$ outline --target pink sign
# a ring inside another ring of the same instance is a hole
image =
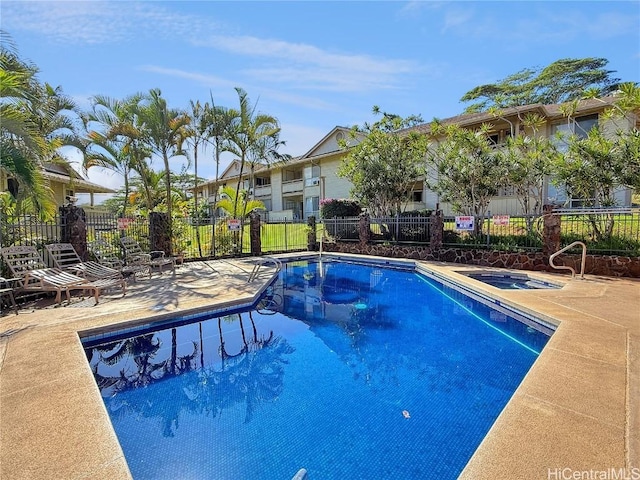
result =
[[[119,230],[123,230],[129,227],[133,222],[133,218],[118,218],[117,221],[117,227]]]
[[[509,215],[495,215],[491,218],[493,218],[493,224],[497,226],[500,225],[509,225],[510,217]]]

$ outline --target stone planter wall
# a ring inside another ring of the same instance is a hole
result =
[[[430,244],[425,246],[387,245],[370,243],[370,228],[368,215],[362,216],[358,225],[359,243],[339,242],[325,244],[324,250],[330,252],[348,253],[431,261],[437,261],[489,267],[517,269],[535,271],[544,271],[570,274],[569,270],[557,270],[549,266],[549,256],[561,249],[561,216],[553,214],[554,206],[544,205],[543,242],[542,252],[524,253],[514,253],[495,250],[451,248],[442,246],[443,232],[443,217],[439,210],[433,211],[431,219],[431,233]],[[619,277],[629,277],[640,278],[640,257],[630,257],[610,255],[586,255],[585,274]],[[581,265],[581,255],[564,254],[554,259],[556,266],[570,266],[579,274]]]
[[[489,267],[517,269],[535,271],[544,271],[570,274],[566,271],[553,269],[549,265],[547,256],[540,252],[530,253],[514,253],[491,250],[449,248],[433,249],[428,246],[414,246],[366,244],[353,242],[337,242],[323,244],[323,250],[327,252],[348,253],[431,261],[439,261]],[[617,277],[629,277],[640,278],[640,258],[609,255],[587,255],[585,267],[585,273],[590,274]],[[558,265],[572,266],[579,273],[581,259],[581,255],[562,255],[553,261]]]

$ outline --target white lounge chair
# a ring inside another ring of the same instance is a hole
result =
[[[68,305],[70,301],[70,291],[75,290],[92,291],[97,305],[102,289],[114,286],[114,281],[110,279],[91,281],[61,269],[47,267],[36,248],[31,246],[13,246],[1,248],[1,253],[4,260],[15,277],[21,280],[20,290],[27,291],[56,292],[56,303],[61,304],[62,291],[66,293]]]
[[[149,267],[132,265],[125,265],[124,261],[117,256],[115,252],[115,247],[102,238],[89,243],[89,249],[98,263],[109,267],[121,272],[126,279],[131,278],[134,282],[136,278],[136,274],[149,274]]]
[[[15,282],[19,282],[19,279],[6,279],[0,276],[0,298],[4,296],[8,297],[10,303],[15,312],[16,316],[18,313],[18,308],[17,304],[15,300],[14,292],[15,288]]]
[[[131,237],[124,236],[120,240],[125,252],[125,261],[127,266],[147,266],[149,269],[149,277],[151,277],[154,268],[158,268],[161,274],[165,266],[170,266],[175,275],[175,258],[165,256],[165,252],[161,251],[156,251],[144,252],[137,241]]]
[[[95,261],[82,261],[72,244],[68,243],[46,244],[45,248],[49,256],[54,263],[55,267],[73,273],[90,281],[111,279],[114,285],[119,285],[124,295],[126,292],[126,283],[122,273],[115,269],[99,263]]]

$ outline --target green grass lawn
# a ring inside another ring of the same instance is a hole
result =
[[[307,228],[305,223],[277,223],[269,224],[263,223],[261,227],[261,248],[263,253],[307,249]],[[185,251],[187,259],[200,257],[200,250],[203,256],[211,256],[213,231],[210,225],[196,227],[188,226],[183,231],[183,235],[187,238]],[[216,229],[216,255],[231,253],[233,243],[238,241],[238,237],[219,225]],[[249,225],[245,225],[242,237],[242,253],[250,253],[250,244]],[[199,234],[201,248],[199,251],[196,230]]]

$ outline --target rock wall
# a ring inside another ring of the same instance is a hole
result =
[[[168,256],[172,255],[171,227],[168,214],[161,212],[150,212],[149,217],[149,232],[150,250],[155,251],[163,251]]]
[[[80,258],[85,262],[88,258],[86,216],[84,209],[71,205],[59,206],[59,211],[62,219],[61,224],[60,243],[70,243],[74,248]]]
[[[327,252],[348,253],[431,261],[439,261],[489,267],[517,269],[535,271],[545,271],[557,273],[570,273],[567,271],[554,269],[549,266],[548,257],[541,252],[527,253],[514,253],[491,250],[482,250],[451,248],[432,249],[427,246],[389,246],[374,244],[365,244],[353,242],[338,242],[323,244],[323,250]],[[640,257],[627,257],[611,255],[586,255],[585,273],[590,274],[617,277],[627,277],[640,278]],[[579,273],[581,259],[581,255],[562,255],[553,260],[556,265],[572,266]]]

